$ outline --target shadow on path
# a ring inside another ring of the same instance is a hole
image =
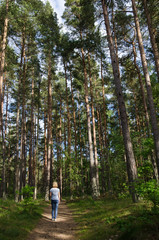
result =
[[[76,225],[73,219],[72,214],[66,205],[65,202],[61,202],[59,205],[58,216],[56,222],[51,220],[51,205],[44,210],[43,216],[40,220],[36,227],[29,235],[27,239],[28,240],[77,240],[75,237],[75,233]]]

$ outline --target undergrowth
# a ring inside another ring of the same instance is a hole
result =
[[[159,240],[159,210],[156,208],[152,208],[149,202],[132,203],[130,199],[122,199],[122,200],[102,198],[98,200],[94,200],[91,198],[87,198],[85,199],[80,199],[73,201],[68,201],[68,206],[72,209],[74,217],[78,224],[78,239],[83,240],[146,240]]]
[[[25,238],[30,231],[34,228],[37,222],[41,216],[43,209],[46,204],[46,203],[41,200],[31,201],[29,202],[23,201],[20,203],[15,203],[14,201],[10,200],[4,200],[0,199],[0,239],[3,240],[20,240],[25,239]]]

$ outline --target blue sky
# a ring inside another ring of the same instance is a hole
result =
[[[59,21],[59,23],[62,23],[62,21],[61,17],[63,13],[64,9],[64,2],[66,1],[62,0],[48,0],[50,3],[54,10],[57,14]],[[43,0],[41,1],[46,2],[47,0]]]

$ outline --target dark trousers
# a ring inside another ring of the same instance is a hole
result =
[[[59,201],[57,200],[51,200],[52,210],[52,218],[56,219],[58,212],[58,207]]]

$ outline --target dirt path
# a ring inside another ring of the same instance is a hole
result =
[[[72,217],[72,215],[70,211],[66,205],[65,202],[61,202],[59,206],[58,215],[56,222],[51,220],[51,206],[47,207],[44,212],[42,217],[36,227],[30,234],[27,239],[28,240],[77,240],[77,238],[75,238],[75,231],[76,225]]]

